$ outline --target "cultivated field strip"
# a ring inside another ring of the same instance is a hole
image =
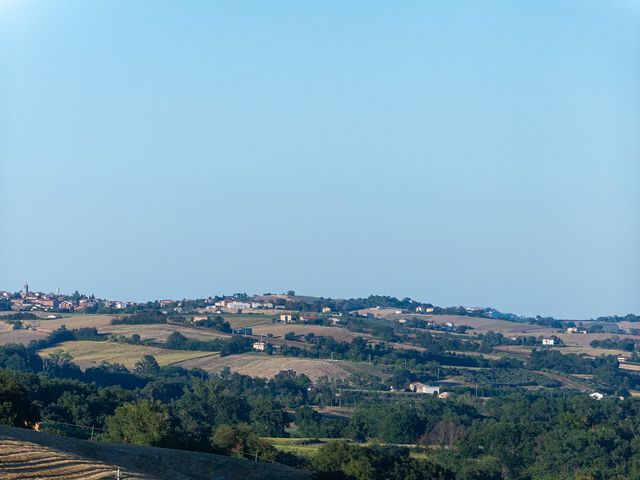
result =
[[[0,480],[67,480],[89,480],[116,479],[118,467],[94,460],[88,460],[70,453],[61,452],[45,446],[14,439],[0,437]],[[120,468],[120,479],[128,479],[151,480],[155,478],[148,475],[143,475]]]

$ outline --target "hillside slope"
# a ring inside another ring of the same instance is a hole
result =
[[[168,449],[86,441],[18,428],[0,426],[0,479],[5,480],[33,480],[37,479],[58,480],[68,479],[87,480],[116,479],[116,468],[120,467],[122,479],[153,480],[207,480],[310,479],[310,473],[283,466],[238,459],[217,455]]]

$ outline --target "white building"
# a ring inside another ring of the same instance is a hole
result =
[[[409,384],[409,389],[413,392],[417,393],[435,395],[439,395],[440,391],[440,386],[430,386],[420,382],[413,382]]]
[[[252,346],[253,349],[256,350],[261,351],[265,351],[267,346],[267,343],[265,342],[254,342]]]
[[[232,302],[227,302],[226,307],[228,309],[248,309],[252,308],[250,303],[235,301],[230,301]]]
[[[280,316],[279,318],[281,322],[286,323],[292,323],[293,321],[293,315],[291,314],[280,314]]]
[[[593,392],[595,393],[592,393],[588,396],[596,400],[601,400],[605,397],[604,396],[602,393],[598,392]]]
[[[542,345],[553,346],[555,345],[555,341],[554,339],[550,339],[544,338],[542,341]]]

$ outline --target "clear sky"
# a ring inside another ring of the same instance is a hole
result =
[[[339,297],[387,294],[446,305],[489,306],[517,313],[582,319],[603,314],[640,313],[640,2],[632,0],[590,1],[530,1],[278,2],[0,0],[0,289],[18,290],[26,279],[37,290],[79,291],[119,299],[183,298],[235,292],[262,293],[293,289],[303,294]]]

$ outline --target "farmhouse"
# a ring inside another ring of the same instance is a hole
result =
[[[324,314],[331,313],[331,311],[332,311],[330,307],[323,307],[321,311]]]
[[[259,341],[261,342],[254,342],[252,348],[255,350],[261,351],[265,351],[267,346],[267,343],[265,342]]]
[[[292,314],[280,314],[279,318],[280,322],[287,323],[292,323],[294,322],[294,318]]]
[[[434,395],[438,395],[440,392],[440,386],[430,386],[420,382],[411,382],[409,386],[410,391],[417,393]]]
[[[542,345],[553,346],[555,345],[555,340],[553,339],[548,338],[544,338],[542,341]]]
[[[209,317],[205,315],[194,315],[192,318],[192,322],[195,323],[208,320]]]
[[[589,397],[594,399],[597,400],[601,400],[605,397],[604,396],[602,393],[598,392],[594,392],[589,395]]]

